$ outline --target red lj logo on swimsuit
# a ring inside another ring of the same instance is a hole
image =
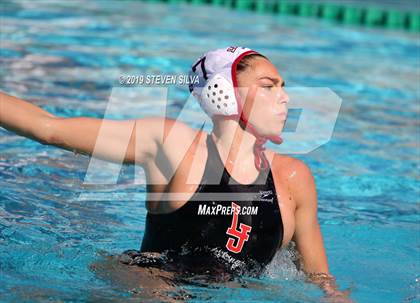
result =
[[[240,206],[232,202],[232,206],[234,210],[233,215],[231,226],[227,230],[226,234],[227,234],[236,238],[229,237],[228,242],[227,240],[226,248],[230,251],[234,253],[241,253],[245,240],[246,242],[249,238],[249,234],[252,228],[253,227],[242,223],[240,223],[239,230],[237,229],[238,221],[238,215],[240,210]],[[235,238],[237,239],[237,244],[234,246]]]

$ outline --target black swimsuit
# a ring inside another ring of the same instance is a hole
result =
[[[147,214],[145,233],[140,252],[153,252],[164,253],[179,267],[181,263],[191,271],[216,270],[253,275],[259,275],[266,265],[270,262],[281,245],[283,237],[283,225],[271,169],[261,171],[257,179],[251,184],[240,184],[232,178],[222,163],[216,147],[210,134],[207,138],[208,157],[204,173],[201,182],[190,200],[180,208],[168,214]],[[128,251],[133,259],[137,256],[138,263],[151,265],[160,263],[152,258],[147,261],[134,251]],[[222,171],[221,181],[216,183],[212,180],[218,180]]]

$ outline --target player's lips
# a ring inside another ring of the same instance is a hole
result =
[[[287,110],[286,112],[282,112],[275,114],[278,116],[282,117],[284,120],[287,116]]]

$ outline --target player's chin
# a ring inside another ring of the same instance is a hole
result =
[[[272,121],[274,122],[269,124],[270,127],[266,128],[265,135],[268,136],[276,136],[280,135],[284,128],[284,121],[278,122],[280,121]]]
[[[277,116],[272,123],[273,127],[272,127],[274,132],[278,133],[282,131],[285,125],[286,120],[285,116],[280,117],[280,118]]]
[[[282,131],[286,123],[287,115],[282,115],[279,117],[277,117],[276,121],[276,125],[277,131]]]

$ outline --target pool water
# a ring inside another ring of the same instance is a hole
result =
[[[112,90],[120,74],[169,73],[185,73],[195,58],[207,50],[232,45],[246,45],[270,57],[289,86],[329,87],[343,99],[332,140],[308,154],[299,155],[311,168],[316,180],[319,202],[319,217],[331,270],[340,286],[351,290],[351,297],[357,302],[420,302],[419,155],[419,115],[420,43],[418,34],[337,26],[317,20],[261,15],[227,10],[223,8],[122,1],[7,1],[1,7],[1,90],[33,102],[59,116],[103,117]],[[132,166],[123,166],[116,185],[86,184],[85,177],[89,162],[87,157],[40,144],[0,129],[0,302],[84,301],[118,302],[141,301],[133,292],[99,277],[91,268],[91,264],[128,249],[138,249],[143,236],[146,211],[144,205],[145,190],[144,175]],[[261,280],[244,279],[245,288],[223,285],[181,285],[191,296],[190,302],[320,302],[323,293],[314,286],[306,283],[292,261],[294,252],[290,249],[278,253]],[[143,117],[158,111],[158,106],[146,98],[130,108],[114,114],[111,118]],[[186,87],[175,87],[170,92],[169,112],[177,113],[188,96]],[[200,126],[192,110],[187,116],[196,128]],[[113,198],[100,200],[98,193]]]

